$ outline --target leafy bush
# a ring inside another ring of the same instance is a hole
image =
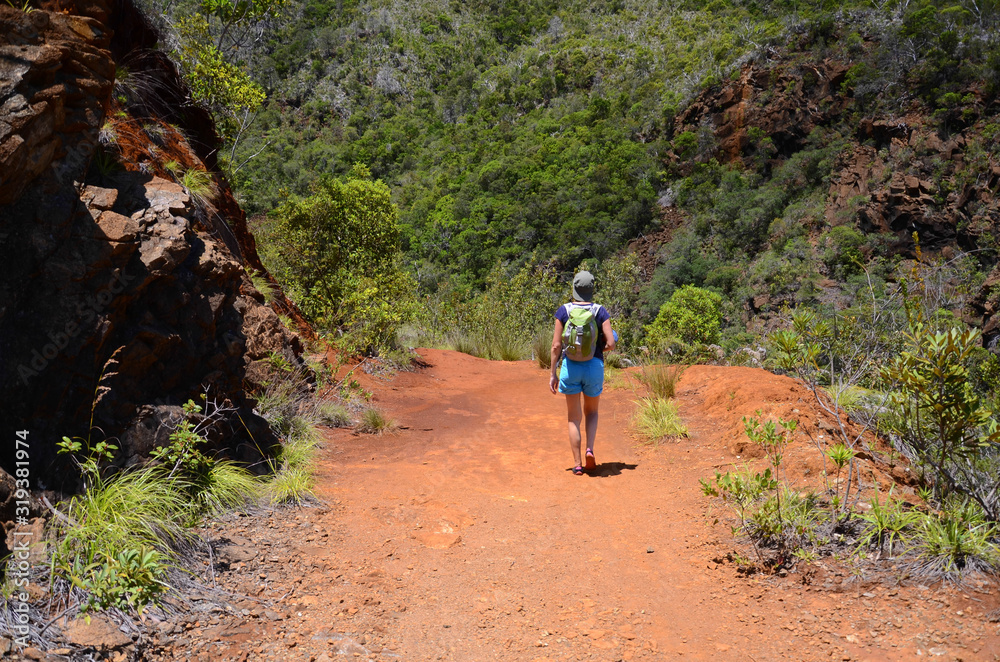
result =
[[[721,322],[721,296],[715,292],[692,286],[684,286],[673,294],[668,302],[662,306],[655,320],[646,327],[648,343],[655,347],[663,346],[675,337],[687,343],[700,343],[709,344],[718,341]]]
[[[437,310],[431,311],[428,317],[437,326],[451,326],[447,342],[453,349],[483,358],[510,361],[524,359],[533,349],[541,362],[547,360],[550,352],[553,314],[561,298],[555,273],[529,262],[515,272],[499,264],[490,272],[483,292],[463,300],[457,296],[437,300]],[[548,340],[541,339],[548,327]]]
[[[761,543],[779,546],[783,550],[792,552],[816,540],[816,530],[822,519],[822,513],[818,506],[818,497],[813,493],[801,494],[782,485],[751,511],[747,523],[747,530],[750,535]]]
[[[266,94],[262,86],[255,81],[233,55],[238,52],[260,22],[277,17],[284,0],[247,3],[231,3],[208,0],[200,4],[201,11],[190,12],[190,8],[177,18],[174,27],[178,46],[175,53],[193,96],[196,100],[207,105],[214,113],[218,127],[226,138],[237,140],[252,121],[252,116],[266,100]]]
[[[819,246],[822,252],[822,259],[831,276],[839,280],[844,280],[851,275],[860,271],[863,259],[860,249],[864,244],[864,236],[854,228],[846,225],[840,225],[832,228],[820,238]]]
[[[148,604],[157,602],[157,598],[167,589],[162,555],[153,549],[141,547],[126,549],[114,554],[103,551],[88,559],[78,557],[68,570],[67,577],[72,585],[87,592],[87,599],[80,609],[84,613],[96,610],[104,611],[111,608],[135,609],[140,615]]]
[[[751,525],[757,504],[767,493],[778,489],[779,483],[772,473],[772,469],[768,468],[761,472],[754,472],[749,468],[740,471],[726,472],[716,472],[713,483],[705,479],[699,479],[704,496],[721,499],[732,510],[739,520],[739,527],[733,527],[733,535],[742,532],[751,542],[759,562],[763,563],[764,559],[759,548],[755,529]]]
[[[341,344],[353,351],[374,351],[393,346],[398,328],[413,317],[415,283],[400,267],[398,211],[391,201],[388,187],[380,181],[372,181],[366,168],[356,167],[346,181],[327,178],[315,184],[312,196],[288,201],[274,212],[273,222],[264,226],[264,237],[270,248],[263,255],[271,261],[270,269],[284,285],[286,291],[310,319],[323,329],[339,329],[346,332]]]
[[[935,334],[918,321],[906,336],[907,348],[882,373],[888,383],[897,385],[900,391],[894,398],[893,403],[902,416],[903,427],[899,431],[922,465],[933,470],[936,495],[945,496],[953,489],[955,482],[954,473],[948,466],[960,460],[973,457],[1000,441],[1000,428],[970,386],[968,360],[979,338],[979,331],[953,329]]]
[[[592,269],[595,279],[595,301],[606,308],[611,317],[612,326],[619,336],[615,352],[626,354],[633,352],[638,348],[643,332],[643,318],[639,302],[639,291],[642,283],[637,254],[629,253],[618,259],[607,259]],[[577,270],[588,267],[584,263]]]

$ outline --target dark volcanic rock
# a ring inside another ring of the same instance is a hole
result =
[[[115,68],[112,52],[133,52],[120,41],[130,35],[120,30],[112,42],[112,23],[132,25],[132,37],[149,42],[151,30],[128,2],[120,2],[113,13],[99,3],[82,6],[61,2],[61,12],[38,10],[25,14],[0,2],[0,264],[0,387],[4,438],[10,441],[14,430],[29,430],[32,486],[74,489],[76,479],[65,457],[55,454],[55,442],[65,435],[120,440],[122,463],[142,461],[154,445],[162,443],[180,417],[179,405],[204,393],[227,412],[208,432],[214,446],[241,460],[256,461],[277,442],[264,421],[255,414],[247,394],[246,367],[276,352],[296,364],[303,348],[254,289],[246,272],[260,264],[251,240],[233,241],[226,210],[239,212],[236,224],[246,223],[225,186],[212,215],[177,183],[146,173],[125,158],[121,170],[87,170],[100,144],[97,139],[110,99]],[[168,60],[147,54],[130,63],[154,67],[151,79],[167,87],[157,98],[178,101],[171,119],[184,123],[204,112],[183,107],[187,94]],[[173,148],[184,163],[206,165],[193,150],[211,153],[207,143],[217,140],[212,126],[202,126],[196,140],[162,149],[166,161]],[[0,466],[13,470],[13,444],[3,443]]]

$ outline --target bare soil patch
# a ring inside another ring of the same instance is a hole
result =
[[[735,547],[726,526],[712,524],[711,513],[722,514],[701,494],[698,481],[754,454],[741,444],[742,416],[757,410],[799,418],[812,435],[824,434],[810,393],[788,379],[750,368],[691,367],[681,380],[678,400],[691,437],[654,448],[637,444],[630,431],[634,394],[626,389],[607,389],[602,401],[595,476],[572,476],[562,399],[548,393],[546,373],[529,362],[499,363],[446,351],[420,350],[428,367],[387,380],[369,380],[376,402],[404,427],[397,434],[376,436],[329,430],[318,480],[322,507],[287,510],[218,522],[208,534],[218,541],[215,576],[219,587],[245,595],[166,624],[151,659],[327,660],[357,657],[384,660],[820,660],[995,660],[1000,653],[999,627],[986,616],[996,608],[996,587],[982,583],[956,588],[903,584],[890,572],[858,577],[831,560],[797,568],[786,576],[741,576],[725,555]],[[823,466],[813,440],[804,434],[789,452],[790,477],[812,484]],[[871,475],[888,480],[872,465]]]

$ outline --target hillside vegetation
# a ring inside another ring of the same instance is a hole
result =
[[[949,194],[983,183],[996,159],[995,97],[1000,76],[996,5],[989,3],[776,3],[500,2],[307,2],[281,4],[260,24],[256,41],[240,42],[234,56],[269,95],[228,156],[242,202],[266,234],[264,216],[324,176],[344,177],[359,162],[388,185],[399,212],[401,249],[422,292],[481,290],[498,263],[511,273],[531,259],[566,275],[586,259],[591,266],[619,253],[633,237],[661,231],[660,204],[676,205],[688,214],[659,237],[666,243],[652,262],[644,258],[642,296],[633,308],[648,323],[677,286],[691,284],[726,295],[724,334],[728,350],[746,342],[743,332],[762,307],[825,302],[821,280],[845,284],[849,303],[866,266],[880,279],[892,279],[898,254],[913,256],[912,230],[924,233],[925,250],[951,246],[976,257],[958,264],[970,294],[995,261],[991,214],[964,208],[959,232],[935,233],[931,227],[882,227],[866,221],[863,193],[837,200],[830,186],[855,159],[880,165],[861,173],[873,188],[906,173],[934,186],[926,213],[942,214]],[[891,145],[893,136],[862,128],[872,120],[921,127],[921,144]],[[726,89],[744,96],[736,122],[720,122]],[[937,145],[961,134],[964,161],[941,158]],[[772,120],[784,113],[784,127]]]

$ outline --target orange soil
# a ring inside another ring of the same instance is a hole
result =
[[[741,416],[756,411],[797,417],[815,438],[818,415],[809,392],[788,379],[750,368],[692,367],[684,376],[677,399],[691,431],[690,438],[653,448],[636,443],[629,429],[636,394],[624,387],[604,391],[596,451],[599,469],[595,476],[572,476],[562,397],[548,393],[546,374],[529,362],[498,363],[446,351],[420,350],[429,367],[385,381],[368,378],[377,403],[405,427],[396,435],[368,436],[335,429],[327,435],[317,490],[330,510],[306,509],[246,534],[262,545],[284,535],[289,561],[247,566],[247,582],[257,581],[259,597],[272,599],[280,612],[242,647],[255,659],[320,660],[343,649],[343,635],[363,644],[371,659],[520,660],[912,660],[924,655],[947,660],[995,660],[1000,653],[999,627],[985,616],[997,606],[995,587],[982,582],[959,589],[899,584],[899,571],[857,577],[828,558],[783,576],[742,576],[724,556],[735,547],[722,509],[701,495],[698,480],[745,460]],[[815,484],[823,465],[813,441],[803,433],[787,454],[790,480]],[[867,467],[866,480],[879,473]]]

